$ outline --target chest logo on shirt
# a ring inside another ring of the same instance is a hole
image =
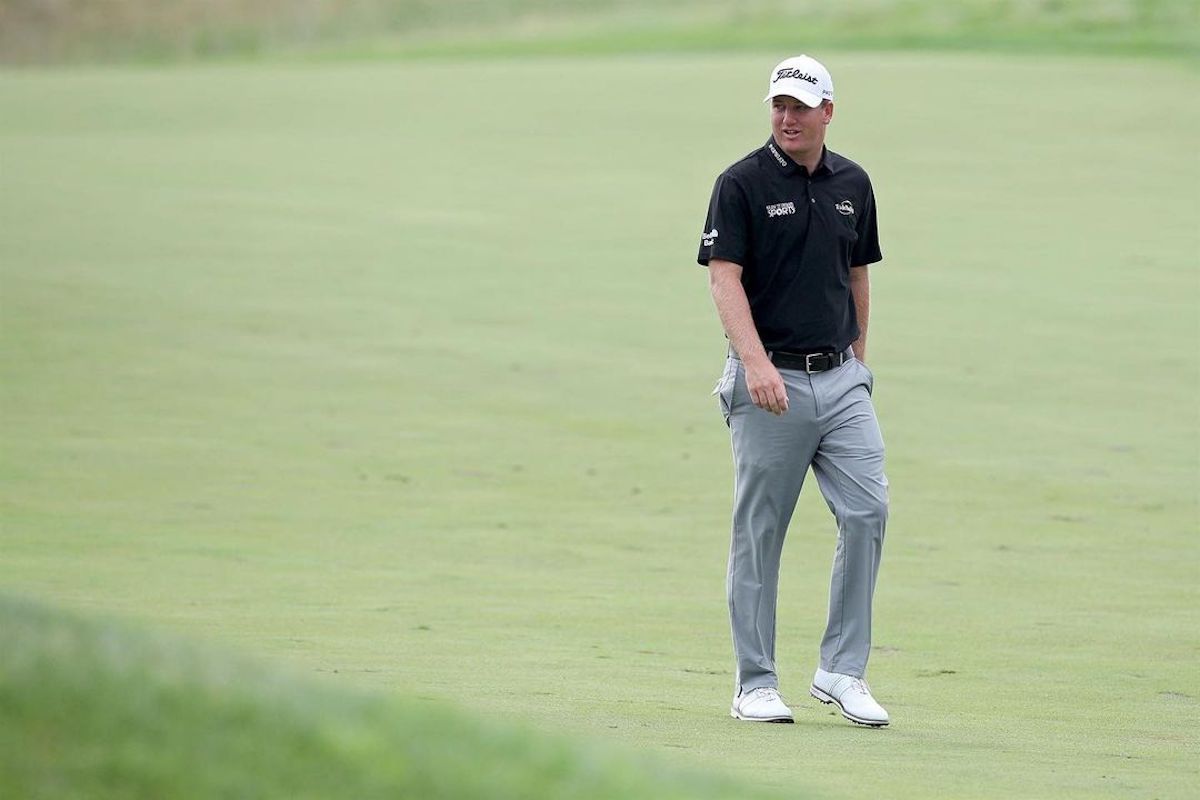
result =
[[[766,210],[769,218],[785,215],[791,215],[796,213],[796,208],[794,202],[784,202],[775,204],[767,205]]]
[[[854,209],[851,202],[847,199],[835,204],[835,208],[840,214],[849,216],[854,214]]]

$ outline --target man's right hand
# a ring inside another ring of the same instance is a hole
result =
[[[747,387],[754,405],[777,415],[783,415],[788,409],[788,400],[786,386],[778,370],[770,360],[765,356],[743,362]]]
[[[713,299],[729,340],[743,361],[747,385],[754,405],[779,416],[789,410],[786,387],[777,369],[767,356],[753,322],[747,297],[741,281],[742,268],[739,264],[719,259],[709,261],[710,285]]]

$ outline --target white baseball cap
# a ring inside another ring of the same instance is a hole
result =
[[[833,100],[834,94],[832,79],[828,71],[820,62],[806,55],[799,55],[780,62],[771,73],[768,93],[763,102],[769,101],[775,96],[784,95],[797,99],[810,107],[816,107],[824,100]]]

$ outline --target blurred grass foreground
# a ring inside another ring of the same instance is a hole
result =
[[[461,710],[398,701],[368,692],[341,691],[178,641],[64,614],[0,595],[0,798],[176,798],[250,797],[263,798],[474,798],[536,800],[554,798],[753,798],[762,794],[718,780],[661,770],[651,763],[476,719]]]
[[[0,63],[25,64],[89,61],[164,61],[216,57],[258,57],[287,51],[339,56],[462,55],[792,48],[799,38],[827,47],[992,49],[1063,52],[1075,51],[1196,57],[1200,50],[1200,4],[1194,0],[966,0],[952,4],[927,0],[874,0],[868,3],[830,3],[823,0],[745,0],[741,3],[665,0],[185,0],[164,3],[151,0],[0,0]]]

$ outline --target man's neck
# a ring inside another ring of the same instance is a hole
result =
[[[791,153],[787,151],[776,140],[776,146],[797,164],[806,168],[809,175],[813,175],[821,162],[824,151],[824,146],[823,142],[812,151],[798,154]]]
[[[810,176],[815,173],[822,160],[824,153],[824,145],[823,143],[812,151],[792,156],[793,160],[798,164],[805,167]]]
[[[806,154],[802,159],[794,159],[799,164],[805,167],[809,175],[813,175],[820,163],[823,152],[823,148],[819,148],[813,154]]]

